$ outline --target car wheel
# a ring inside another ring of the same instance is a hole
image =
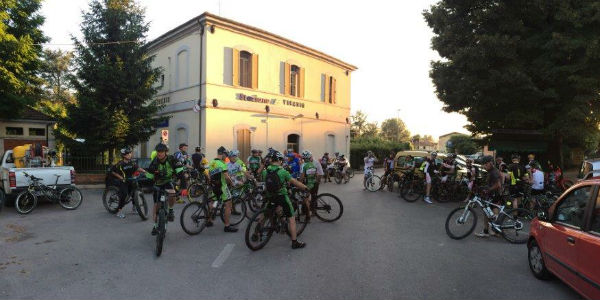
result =
[[[539,279],[546,280],[552,276],[545,266],[542,253],[536,241],[532,240],[528,246],[528,259],[530,268],[535,277]]]

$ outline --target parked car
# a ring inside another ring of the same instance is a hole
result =
[[[576,184],[563,193],[547,212],[543,212],[530,224],[530,237],[528,243],[528,254],[529,266],[535,277],[542,279],[548,279],[552,274],[559,278],[587,299],[600,299],[600,201],[599,194],[600,180],[585,180]]]
[[[27,188],[30,181],[25,177],[24,172],[42,179],[42,183],[48,185],[54,185],[55,183],[59,186],[67,186],[74,185],[75,181],[75,172],[72,166],[49,167],[29,168],[17,168],[15,165],[15,161],[13,158],[13,150],[7,150],[4,154],[0,166],[0,179],[2,184],[0,184],[0,199],[4,199],[6,203],[12,202],[19,193]],[[7,200],[11,198],[11,202]],[[59,175],[58,180],[56,175]]]

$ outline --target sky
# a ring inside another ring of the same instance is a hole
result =
[[[369,121],[381,122],[386,119],[400,117],[405,123],[412,134],[431,134],[436,139],[441,135],[452,132],[469,133],[464,127],[467,123],[465,116],[454,113],[450,114],[442,111],[443,104],[437,99],[432,81],[429,77],[430,62],[440,58],[430,47],[432,32],[425,22],[421,13],[437,1],[432,0],[402,1],[373,0],[369,1],[317,0],[290,1],[286,0],[138,0],[146,9],[146,19],[150,22],[149,41],[206,11],[282,36],[340,59],[359,68],[352,73],[351,92],[351,113],[361,110],[367,114]],[[42,30],[51,38],[51,44],[71,44],[70,35],[80,36],[81,12],[88,7],[89,0],[44,0],[41,13],[47,18]],[[48,45],[47,48],[70,50],[72,45]]]

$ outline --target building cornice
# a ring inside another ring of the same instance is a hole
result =
[[[168,43],[199,29],[200,24],[204,27],[208,25],[238,33],[269,42],[276,45],[292,50],[305,55],[313,57],[337,66],[348,71],[356,71],[357,67],[319,51],[285,38],[255,27],[250,26],[206,12],[201,15],[192,19],[160,36],[147,44],[149,51],[155,51]]]

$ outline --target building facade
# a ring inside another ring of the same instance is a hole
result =
[[[174,151],[180,143],[188,143],[191,149],[199,145],[209,157],[214,157],[219,146],[239,150],[245,159],[253,148],[266,150],[269,146],[279,150],[291,148],[298,152],[309,149],[318,157],[324,152],[338,152],[349,153],[350,82],[352,73],[356,67],[330,56],[271,33],[208,13],[204,13],[148,43],[150,54],[155,56],[154,65],[163,69],[163,73],[156,84],[160,88],[156,100],[165,106],[159,114],[170,117],[150,140],[136,148],[140,157],[147,157],[164,135],[168,136],[167,144]]]
[[[4,120],[0,119],[0,154],[12,149],[17,146],[21,146],[27,144],[39,144],[53,149],[55,146],[55,140],[53,132],[53,128],[55,121],[46,115],[30,108],[26,108],[19,119]]]
[[[465,135],[457,132],[453,132],[443,135],[439,136],[438,143],[437,147],[439,151],[447,153],[448,151],[447,144],[451,137],[459,135]]]

